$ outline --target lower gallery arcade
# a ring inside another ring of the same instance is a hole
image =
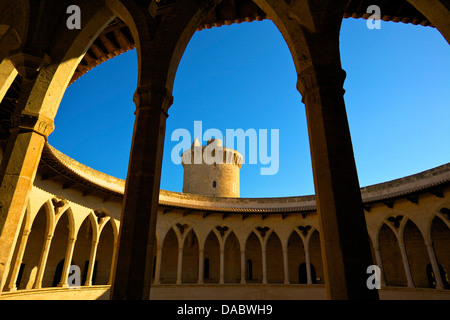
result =
[[[313,196],[261,199],[225,198],[172,192],[161,190],[157,229],[157,249],[154,253],[152,299],[226,298],[297,299],[325,299],[323,268],[317,218]],[[122,202],[120,190],[124,188],[124,181],[111,177],[103,180],[110,182],[93,184],[95,177],[102,174],[80,164],[48,146],[34,185],[14,254],[13,261],[2,295],[2,299],[43,298],[76,293],[81,297],[107,298],[117,244]],[[417,297],[449,298],[450,242],[450,186],[450,165],[445,165],[413,176],[363,188],[362,192],[373,260],[382,270],[380,297],[391,298]],[[67,290],[72,284],[65,271],[73,264],[80,268],[81,288]],[[75,178],[80,182],[74,187],[67,188],[67,183]],[[60,169],[61,174],[50,174],[52,169]]]

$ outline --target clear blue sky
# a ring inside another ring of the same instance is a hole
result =
[[[173,94],[174,102],[169,111],[167,126],[161,185],[161,189],[182,192],[183,166],[172,164],[170,154],[177,141],[171,141],[171,134],[177,128],[189,129],[193,136],[194,121],[202,121],[204,130],[215,127],[225,133],[225,129],[279,129],[280,142],[279,169],[277,174],[269,176],[260,175],[261,165],[244,164],[241,170],[241,197],[276,197],[314,194],[314,187],[304,106],[296,87],[296,73],[290,52],[280,33],[271,21],[238,24],[196,32],[186,50],[177,72]],[[450,162],[450,47],[436,29],[383,21],[380,30],[368,30],[365,20],[344,19],[341,31],[341,47],[342,65],[347,74],[345,100],[359,177],[360,185],[365,186],[398,178],[423,171]],[[74,159],[93,168],[122,179],[126,178],[134,118],[135,105],[132,100],[137,80],[137,63],[135,49],[106,62],[90,71],[68,88],[60,106],[55,122],[56,129],[49,137],[50,144]]]

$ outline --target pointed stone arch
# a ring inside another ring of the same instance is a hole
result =
[[[246,271],[246,283],[263,283],[262,258],[262,246],[260,238],[254,231],[251,231],[247,238],[245,242]]]
[[[414,286],[420,288],[429,288],[429,284],[427,276],[426,268],[430,261],[425,244],[424,238],[421,232],[415,223],[409,218],[402,231],[403,235],[403,239],[406,249],[408,260],[409,266],[413,280]]]
[[[241,250],[240,246],[239,241],[234,232],[230,231],[227,235],[224,246],[224,272],[225,270],[224,281],[226,283],[239,283],[241,279]]]
[[[400,252],[398,240],[396,235],[392,229],[387,223],[383,223],[379,231],[378,239],[383,266],[384,274],[386,285],[391,286],[406,286],[407,282]]]
[[[220,256],[221,244],[220,239],[217,235],[213,228],[206,238],[204,246],[204,274],[203,281],[206,283],[219,283],[220,279]]]
[[[163,284],[174,284],[177,279],[178,251],[179,245],[179,239],[173,227],[169,229],[164,238],[162,244],[161,270],[160,275],[160,282]]]
[[[438,215],[434,215],[430,227],[430,243],[432,247],[434,252],[437,265],[440,270],[441,276],[441,280],[443,283],[443,289],[450,289],[450,251],[448,250],[450,247],[450,229],[446,221],[442,217]],[[436,275],[434,279],[430,279],[431,287],[436,286]]]
[[[181,283],[197,283],[198,279],[198,274],[199,266],[198,268],[199,258],[199,242],[198,237],[196,233],[192,227],[187,233],[184,240],[183,249],[182,275]]]
[[[284,281],[283,249],[281,241],[277,233],[274,231],[271,232],[266,241],[265,249],[266,249],[267,278],[267,283],[283,283]]]
[[[289,275],[290,283],[294,284],[299,283],[307,283],[307,277],[301,279],[298,270],[299,266],[306,261],[305,257],[305,253],[304,244],[299,234],[294,230],[290,234],[288,241],[287,248],[288,252],[289,270]],[[304,279],[306,281],[300,281]]]
[[[91,211],[85,218],[81,224],[77,231],[75,247],[73,254],[73,260],[77,262],[80,269],[81,275],[81,284],[85,284],[88,274],[89,265],[92,252],[91,252],[98,241],[98,226],[94,215]]]

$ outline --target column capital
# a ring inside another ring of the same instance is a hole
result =
[[[33,80],[38,75],[39,70],[42,66],[50,64],[51,58],[46,54],[42,52],[38,52],[34,50],[26,49],[21,49],[11,53],[8,58],[13,64],[22,78],[28,80]]]
[[[171,93],[165,87],[153,85],[146,85],[138,87],[134,94],[133,99],[137,110],[144,108],[149,108],[157,110],[163,113],[168,118],[168,110],[173,102],[173,97]]]
[[[312,65],[306,68],[298,74],[297,87],[302,96],[302,102],[304,102],[305,97],[311,92],[316,89],[321,88],[334,88],[342,91],[342,96],[345,92],[343,86],[346,76],[346,72],[339,66],[334,65],[330,64],[331,65]]]
[[[50,134],[54,129],[54,121],[51,119],[43,115],[30,112],[26,110],[21,111],[23,112],[14,113],[11,115],[12,127],[11,132],[15,131],[24,132],[34,132],[43,136],[46,140]]]

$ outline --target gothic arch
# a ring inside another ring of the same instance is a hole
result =
[[[219,283],[220,279],[220,254],[221,246],[220,239],[214,231],[214,229],[212,229],[206,238],[204,245],[204,262],[208,258],[208,262],[209,270],[207,273],[208,277],[204,277],[204,283]]]
[[[381,226],[378,236],[379,246],[383,264],[383,267],[386,285],[395,286],[406,286],[406,278],[397,236],[390,226],[385,223]]]
[[[254,231],[252,231],[247,238],[245,244],[245,253],[247,269],[246,280],[247,283],[262,283],[263,278],[262,267],[262,246],[261,241]]]
[[[306,261],[305,256],[304,243],[297,231],[293,230],[289,238],[287,247],[288,253],[289,271],[289,275],[290,283],[300,283],[299,273],[297,271],[300,265]]]
[[[224,279],[224,283],[239,283],[241,278],[241,253],[240,244],[238,239],[233,231],[230,231],[226,236],[224,247],[224,272],[225,270]]]
[[[160,281],[162,284],[175,283],[177,279],[178,250],[179,246],[179,239],[173,227],[168,230],[168,231],[162,241],[161,266]]]
[[[284,279],[283,249],[281,241],[277,233],[274,231],[268,235],[265,246],[266,252],[267,278],[267,283],[283,283]]]
[[[198,275],[199,251],[199,244],[198,237],[194,229],[190,229],[187,233],[184,240],[183,249],[182,276],[181,283],[197,283],[198,279]]]
[[[448,249],[450,248],[450,229],[444,218],[434,214],[430,228],[430,243],[433,247],[438,267],[442,268],[444,272],[441,276],[445,289],[450,289],[450,253]]]
[[[415,287],[425,288],[429,287],[426,270],[427,265],[430,264],[429,258],[425,244],[423,235],[415,223],[409,218],[403,229],[403,237],[406,248],[410,270],[411,270],[411,273]]]

